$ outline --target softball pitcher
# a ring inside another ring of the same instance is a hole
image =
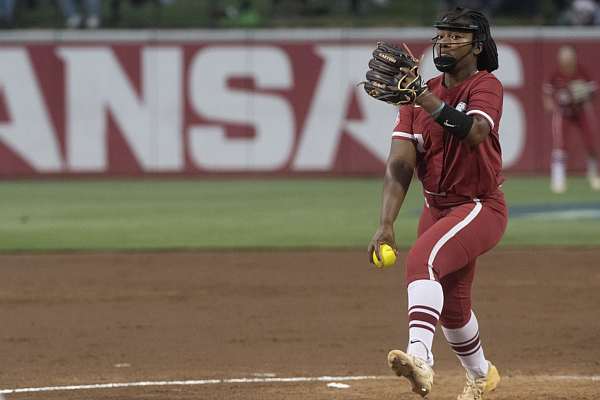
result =
[[[374,250],[379,258],[380,244],[389,244],[397,252],[393,225],[398,215],[415,170],[422,184],[425,201],[418,227],[418,238],[410,250],[406,260],[406,279],[408,296],[409,340],[406,352],[393,349],[388,356],[388,363],[396,375],[407,378],[414,392],[424,397],[432,390],[434,378],[432,344],[438,320],[445,336],[466,370],[466,385],[458,400],[474,400],[495,389],[500,379],[497,368],[485,358],[479,334],[478,322],[471,308],[471,290],[477,257],[494,247],[502,237],[507,225],[507,206],[499,187],[504,180],[501,170],[501,151],[498,131],[503,101],[503,89],[500,82],[491,72],[498,68],[497,48],[490,32],[488,20],[478,11],[456,7],[435,24],[438,34],[432,39],[435,65],[442,74],[425,83],[420,78],[417,66],[399,66],[399,73],[392,78],[390,72],[402,49],[393,54],[380,54],[386,47],[379,44],[371,62],[365,85],[367,93],[377,99],[400,105],[383,183],[383,198],[379,227],[368,248],[369,258]]]

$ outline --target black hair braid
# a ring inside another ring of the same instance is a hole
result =
[[[497,47],[491,35],[489,22],[485,16],[480,12],[475,10],[456,7],[457,8],[444,16],[444,20],[453,21],[459,19],[467,19],[469,23],[477,24],[478,28],[474,39],[482,38],[480,41],[483,46],[482,52],[477,57],[477,67],[479,71],[485,70],[491,72],[499,68]]]
[[[486,70],[491,72],[497,69],[499,65],[498,60],[498,54],[496,44],[491,36],[489,23],[486,17],[481,13],[477,11],[471,11],[469,16],[474,20],[472,21],[479,26],[478,35],[485,34],[485,38],[482,42],[483,48],[482,52],[478,55],[477,64],[478,70]]]

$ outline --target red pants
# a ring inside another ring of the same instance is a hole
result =
[[[449,208],[437,208],[426,204],[420,217],[418,229],[418,238],[407,255],[406,266],[406,279],[408,284],[416,280],[429,279],[440,281],[444,292],[444,306],[439,320],[443,327],[450,329],[461,328],[469,321],[471,313],[471,287],[474,276],[477,257],[493,248],[500,240],[507,226],[508,214],[506,203],[502,192],[498,189],[493,195]]]
[[[552,118],[553,150],[566,150],[567,146],[566,140],[574,140],[571,134],[572,126],[577,127],[580,133],[586,151],[595,153],[594,146],[593,136],[598,130],[596,118],[591,103],[585,103],[580,110],[571,112],[562,108],[557,108],[554,112]]]

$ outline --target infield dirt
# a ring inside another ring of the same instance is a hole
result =
[[[0,255],[0,388],[12,389],[94,384],[217,379],[222,381],[207,384],[66,390],[5,394],[6,399],[416,399],[405,380],[394,377],[385,360],[390,349],[405,349],[407,338],[407,309],[402,252],[393,268],[377,269],[369,264],[367,251],[349,250],[298,251],[198,252],[31,254]],[[497,366],[502,378],[498,390],[485,398],[491,400],[526,399],[600,399],[600,249],[516,249],[498,248],[479,258],[473,293],[473,308],[478,317],[485,355]],[[436,379],[429,400],[455,399],[464,384],[464,371],[438,328],[434,345]],[[226,379],[274,377],[285,378],[324,376],[375,376],[379,379],[344,381],[350,388],[330,388],[326,381],[226,383]]]

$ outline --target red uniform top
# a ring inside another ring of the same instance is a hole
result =
[[[543,92],[553,96],[557,105],[562,109],[565,114],[569,115],[573,112],[581,111],[583,104],[590,99],[590,95],[597,90],[597,84],[591,78],[590,74],[582,67],[578,65],[573,76],[567,76],[557,67],[545,81],[542,87]],[[578,90],[588,91],[587,93],[577,94],[578,86],[583,88]]]
[[[392,138],[412,141],[417,149],[417,172],[427,199],[435,205],[448,206],[483,197],[492,195],[505,180],[501,172],[502,160],[498,131],[503,102],[503,89],[501,83],[494,75],[484,71],[480,71],[463,82],[448,89],[442,85],[443,74],[427,82],[429,90],[447,104],[469,115],[476,114],[481,116],[490,124],[491,132],[482,144],[474,146],[461,142],[447,132],[429,116],[427,112],[418,105],[404,106],[400,108]]]

